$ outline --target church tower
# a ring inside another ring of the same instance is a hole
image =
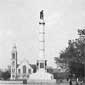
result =
[[[16,45],[12,48],[12,52],[11,57],[12,55],[11,60],[11,78],[12,80],[16,80],[17,76],[17,50]]]

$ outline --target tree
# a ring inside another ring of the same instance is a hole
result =
[[[65,63],[64,59],[59,58],[55,57],[55,60],[57,64],[61,69],[61,71],[66,72],[70,71],[69,70],[68,64],[66,63]]]
[[[68,64],[70,71],[71,74],[75,74],[76,77],[81,77],[79,76],[85,77],[85,72],[84,74],[85,68],[85,29],[81,30],[78,30],[78,32],[79,38],[73,40],[69,40],[68,42],[68,46],[64,49],[66,50],[61,51],[60,55],[59,59],[60,58],[59,62],[62,62],[60,61],[61,59],[64,63]]]
[[[69,40],[68,45],[68,46],[65,50],[60,53],[60,59],[61,59],[66,63],[69,65],[70,71],[72,74],[76,74],[77,76],[84,76],[84,67],[83,63],[85,60],[85,45],[84,41],[79,38],[74,40]],[[79,75],[77,75],[78,73]],[[78,65],[78,66],[77,67],[77,65]],[[82,73],[83,73],[83,74],[82,75]]]
[[[6,72],[2,72],[2,77],[5,81],[6,80],[10,78],[10,72],[8,71],[4,71]]]

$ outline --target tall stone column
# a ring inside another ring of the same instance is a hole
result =
[[[38,70],[43,69],[45,70],[46,66],[45,53],[45,25],[44,16],[43,9],[40,13],[40,17],[39,26],[39,38],[40,46],[40,50],[39,59],[37,60]]]

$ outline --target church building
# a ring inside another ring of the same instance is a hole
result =
[[[33,71],[32,65],[30,65],[28,61],[24,59],[20,64],[16,63],[18,62],[17,57],[17,49],[15,45],[12,50],[12,54],[11,63],[11,80],[22,79],[28,79],[31,73],[32,75]]]

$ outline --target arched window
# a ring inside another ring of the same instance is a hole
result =
[[[12,59],[15,59],[15,53],[12,53]]]
[[[23,73],[26,73],[26,66],[24,64],[23,69]]]
[[[19,75],[21,70],[19,69],[18,69],[18,70]]]
[[[28,69],[28,73],[32,74],[31,73],[31,69]]]
[[[15,65],[15,61],[13,61],[12,63],[13,67]]]
[[[16,72],[15,71],[14,67],[12,70],[12,73]]]
[[[15,75],[12,75],[13,78],[15,78]]]

